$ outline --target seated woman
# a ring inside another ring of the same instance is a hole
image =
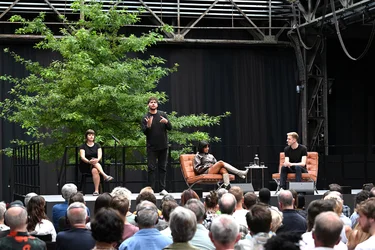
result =
[[[95,196],[99,195],[100,174],[102,175],[105,181],[109,181],[113,180],[113,177],[108,175],[104,172],[102,167],[100,163],[99,163],[102,157],[102,150],[100,144],[95,143],[95,134],[94,130],[90,129],[86,131],[85,136],[86,142],[80,146],[80,157],[81,159],[80,166],[82,172],[82,169],[92,170],[91,171],[93,178],[94,186],[95,190],[93,194]]]
[[[56,232],[53,224],[48,218],[45,212],[45,204],[46,206],[45,199],[41,196],[33,196],[29,201],[27,205],[28,221],[27,225],[27,229],[30,234],[44,239],[43,235],[44,236],[51,236],[52,237],[48,240],[45,237],[46,241],[50,240],[53,242],[57,241],[56,240]]]
[[[215,157],[211,154],[209,154],[209,143],[205,141],[200,141],[198,147],[198,152],[194,159],[194,170],[197,175],[204,174],[217,174],[219,173],[223,175],[224,185],[228,186],[230,183],[228,171],[237,175],[241,178],[245,178],[248,172],[248,168],[246,171],[242,171],[223,161],[217,161]]]

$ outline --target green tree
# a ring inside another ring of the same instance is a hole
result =
[[[40,34],[45,38],[35,44],[34,49],[54,51],[61,55],[61,59],[53,61],[47,66],[28,60],[9,50],[4,50],[12,55],[16,62],[23,64],[29,72],[28,77],[20,78],[4,75],[0,79],[13,83],[10,93],[13,97],[0,102],[1,117],[18,124],[36,141],[45,142],[41,146],[41,159],[48,161],[59,159],[63,154],[65,146],[81,145],[86,129],[91,128],[98,131],[97,140],[104,145],[113,145],[112,134],[118,135],[123,145],[145,145],[145,137],[140,128],[140,119],[146,111],[146,104],[149,96],[157,96],[162,103],[168,101],[165,92],[156,92],[155,89],[160,79],[177,70],[178,64],[171,68],[165,67],[165,59],[151,55],[142,60],[133,54],[143,53],[151,46],[162,40],[161,30],[154,30],[140,36],[130,35],[126,36],[122,30],[125,25],[133,24],[139,21],[139,13],[131,13],[116,9],[115,5],[108,11],[103,11],[101,4],[95,3],[82,4],[78,1],[72,5],[73,11],[83,13],[84,17],[73,23],[69,22],[61,15],[68,28],[60,29],[60,34],[54,34],[44,23],[45,14],[41,13],[38,17],[30,21],[16,15],[11,17],[11,21],[16,21],[24,24],[15,33],[20,34]],[[205,114],[180,116],[175,111],[168,115],[174,128],[169,134],[170,142],[182,146],[182,151],[188,150],[192,142],[203,139],[220,140],[216,137],[212,138],[205,132],[199,131],[202,127],[218,125],[223,117],[229,116],[228,112],[218,116],[209,116]],[[172,32],[171,27],[165,26],[165,31]],[[175,158],[181,152],[174,152]],[[25,141],[15,141],[19,144]]]

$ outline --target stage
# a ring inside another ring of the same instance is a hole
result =
[[[41,195],[46,199],[46,204],[47,214],[49,218],[52,218],[52,208],[55,204],[65,202],[61,195]],[[343,194],[344,204],[349,206],[351,208],[351,212],[353,212],[354,208],[355,197],[357,193],[361,191],[361,189],[353,189],[350,194]],[[323,194],[329,190],[318,190],[318,195],[317,193],[305,195],[306,209],[308,205],[312,200],[314,200],[322,198]],[[94,204],[97,197],[90,194],[85,194],[84,198],[87,206],[90,210],[92,214],[94,210]],[[139,193],[132,193],[131,200],[131,211],[135,211],[135,202],[137,197]],[[275,191],[271,191],[271,205],[278,206],[277,198],[277,194],[275,194]],[[168,193],[175,198],[178,203],[180,202],[181,192],[176,193]],[[159,195],[160,194],[155,194],[157,201],[158,208],[160,207],[160,203],[163,196]],[[210,193],[208,192],[202,192],[202,202],[204,199],[204,197]],[[254,191],[258,196],[259,191]]]

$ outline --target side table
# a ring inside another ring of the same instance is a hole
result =
[[[251,183],[253,182],[252,171],[254,169],[261,169],[262,171],[262,188],[264,188],[264,169],[266,169],[269,167],[262,165],[263,166],[255,165],[251,165],[249,166],[245,166],[245,169],[249,169],[250,171],[250,179]],[[246,183],[248,183],[247,176],[246,174]]]

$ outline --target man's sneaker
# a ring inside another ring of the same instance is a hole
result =
[[[164,188],[159,194],[164,196],[168,194],[168,193]]]

